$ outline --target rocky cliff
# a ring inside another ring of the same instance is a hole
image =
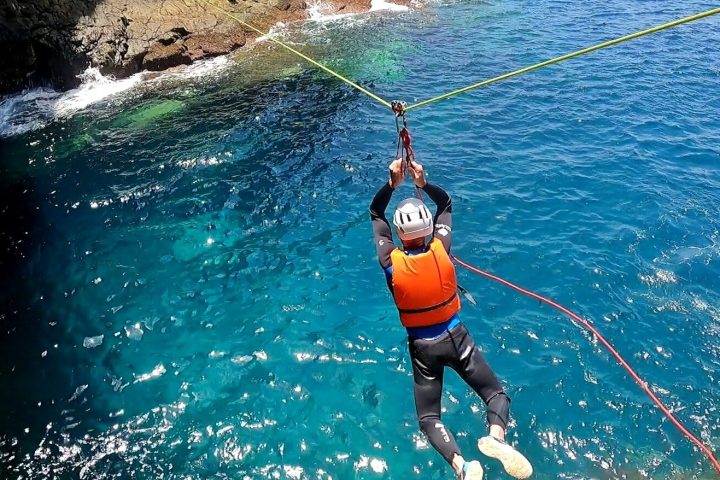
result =
[[[196,0],[0,0],[0,42],[3,58],[0,69],[0,95],[42,83],[50,83],[59,88],[68,88],[77,84],[76,75],[89,66],[98,66],[103,73],[124,76],[143,70],[160,70],[206,57],[227,53],[244,45],[253,32],[246,32],[240,24]],[[217,5],[243,19],[266,29],[276,21],[286,21],[304,18],[305,0],[211,0]]]

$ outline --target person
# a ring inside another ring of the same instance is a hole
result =
[[[390,163],[390,178],[375,195],[370,206],[370,214],[379,263],[384,271],[387,283],[399,312],[400,320],[408,333],[408,345],[413,371],[415,405],[420,428],[431,444],[453,468],[460,480],[482,479],[483,469],[479,461],[466,461],[450,431],[441,420],[441,402],[444,368],[451,367],[486,403],[489,434],[478,441],[478,448],[484,454],[500,461],[508,474],[519,479],[528,478],[532,473],[532,466],[524,456],[504,441],[508,421],[510,400],[459,317],[460,301],[455,270],[449,256],[452,240],[452,203],[450,197],[440,186],[427,182],[424,167],[415,161],[408,161],[407,170],[415,185],[436,204],[436,213],[432,217],[427,206],[416,197],[400,201],[392,220],[402,245],[395,245],[385,212],[395,189],[403,183],[405,176],[403,160],[399,159]]]

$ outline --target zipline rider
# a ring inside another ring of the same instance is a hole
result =
[[[427,182],[422,165],[409,160],[407,168],[416,186],[424,191],[436,205],[437,209],[434,219],[425,204],[420,199],[408,198],[399,203],[392,219],[403,248],[396,247],[385,212],[394,191],[404,180],[403,161],[399,158],[390,164],[390,178],[375,195],[370,206],[370,214],[378,258],[400,315],[400,319],[408,334],[408,344],[413,370],[415,404],[420,427],[432,445],[454,469],[459,478],[466,480],[482,480],[483,469],[479,461],[465,461],[453,436],[441,421],[441,402],[444,368],[449,365],[486,403],[489,434],[478,441],[478,447],[483,454],[498,459],[509,475],[522,480],[532,475],[532,466],[524,456],[504,441],[508,420],[510,400],[459,318],[460,303],[454,266],[449,257],[452,237],[452,205],[450,196],[439,186]]]

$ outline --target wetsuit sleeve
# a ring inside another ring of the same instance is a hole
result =
[[[440,187],[434,184],[428,182],[423,189],[423,190],[436,205],[437,209],[434,219],[434,237],[440,240],[444,247],[446,252],[450,252],[452,241],[452,200],[448,193]]]
[[[394,189],[386,182],[375,195],[370,206],[370,215],[378,259],[381,265],[384,269],[389,267],[391,263],[391,253],[395,248],[389,223],[385,216],[385,211],[388,205]]]

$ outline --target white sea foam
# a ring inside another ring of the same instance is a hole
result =
[[[277,22],[269,29],[266,35],[263,35],[256,38],[256,42],[264,42],[270,39],[270,38],[274,38],[282,35],[287,32],[286,28],[286,24],[282,22]],[[284,43],[290,43],[289,41]]]
[[[22,92],[5,98],[0,101],[0,136],[11,136],[18,135],[43,127],[56,118],[68,117],[90,105],[132,88],[142,81],[141,74],[137,74],[125,79],[118,80],[104,76],[95,68],[90,68],[77,77],[81,80],[81,86],[63,93],[47,88],[40,88]]]
[[[8,137],[23,134],[30,131],[42,128],[55,119],[69,117],[90,106],[111,98],[116,98],[133,90],[143,84],[159,84],[165,81],[176,79],[193,80],[204,79],[209,76],[216,75],[226,69],[231,63],[228,56],[221,56],[158,74],[141,72],[124,79],[116,79],[111,76],[103,76],[97,68],[90,68],[78,76],[81,82],[79,87],[62,93],[45,87],[29,90],[0,99],[0,137]]]
[[[97,68],[89,68],[79,76],[82,83],[78,88],[69,91],[59,97],[53,106],[54,112],[57,116],[68,116],[91,105],[109,97],[128,90],[140,83],[142,76],[138,74],[132,76],[124,79],[117,80],[112,77],[103,76]]]
[[[52,104],[60,97],[59,93],[47,88],[40,88],[7,97],[0,101],[0,136],[10,136],[19,135],[31,130],[41,128],[46,125],[48,119],[44,112],[49,110],[47,106]]]
[[[371,0],[371,6],[370,11],[388,10],[391,11],[407,11],[408,7],[407,6],[395,4],[390,2],[386,2],[385,0]]]
[[[309,2],[307,11],[309,20],[317,22],[324,22],[333,21],[364,13],[367,12],[349,13],[340,13],[330,14],[332,7],[320,1]],[[409,7],[381,0],[372,0],[369,12],[374,12],[383,10],[394,11],[407,11]]]
[[[337,20],[352,15],[351,13],[333,14],[328,14],[332,7],[320,1],[316,1],[312,2],[308,2],[308,6],[307,11],[309,20],[316,22],[324,22]]]
[[[652,274],[648,275],[639,274],[639,279],[643,282],[651,286],[663,284],[676,284],[678,281],[677,276],[673,272],[665,270],[658,270]]]
[[[199,61],[187,66],[183,66],[163,72],[151,80],[153,82],[161,82],[170,78],[189,79],[195,79],[206,78],[210,76],[216,76],[232,64],[229,55],[225,55]]]

